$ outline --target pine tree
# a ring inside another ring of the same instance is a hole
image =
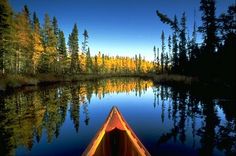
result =
[[[66,46],[65,39],[63,31],[61,31],[59,30],[58,46],[59,61],[59,65],[61,69],[60,68],[60,72],[65,73],[66,66],[67,64],[66,65],[67,51]]]
[[[141,54],[139,54],[138,61],[138,73],[141,73],[143,71],[141,70],[142,68],[141,69],[142,63],[142,59]]]
[[[169,34],[168,41],[168,51],[170,61],[172,58],[171,57],[171,52],[172,54],[171,50],[172,46],[170,45],[172,44],[171,40],[171,36]]]
[[[179,48],[179,71],[182,75],[183,74],[186,72],[187,58],[187,54],[186,56],[187,51],[186,47],[187,43],[186,36],[186,17],[184,12],[182,15],[180,26],[181,24],[180,34],[178,35],[180,35],[179,39],[180,37]]]
[[[172,60],[173,58],[172,62],[173,68],[172,66],[172,71],[176,73],[177,72],[178,72],[179,57],[178,56],[178,41],[177,37],[179,28],[178,27],[178,21],[176,15],[174,17],[174,26],[173,28],[174,30],[172,38],[172,48],[173,56]]]
[[[161,73],[165,72],[164,71],[164,60],[165,58],[164,57],[165,53],[164,55],[165,51],[165,36],[163,30],[161,36],[162,46],[161,59]]]
[[[194,61],[195,61],[195,60],[197,56],[196,52],[195,51],[195,50],[197,46],[196,40],[197,36],[196,22],[195,15],[196,17],[196,13],[194,9],[194,20],[193,27],[192,38],[189,44],[189,59],[190,63]]]
[[[228,83],[232,86],[236,86],[235,84],[236,76],[236,62],[235,60],[236,56],[235,52],[236,34],[236,19],[235,21],[236,13],[236,5],[234,4],[233,4],[228,7],[227,13],[221,14],[219,18],[219,26],[220,32],[222,36],[221,39],[222,45],[220,48],[218,56],[218,62],[219,60],[218,66],[216,65],[217,70],[221,71],[220,76],[223,81]]]
[[[196,21],[196,12],[194,9],[194,22],[193,27],[192,40],[192,45],[195,45],[196,44],[197,34]]]
[[[221,41],[222,41],[226,40],[229,34],[233,34],[234,33],[235,35],[236,31],[236,24],[235,20],[236,14],[236,5],[234,4],[233,4],[228,7],[227,13],[222,13],[219,18],[218,20],[219,22],[219,28],[221,35]]]
[[[215,76],[218,71],[215,67],[216,61],[216,53],[215,53],[218,46],[218,39],[217,34],[216,36],[218,30],[217,29],[215,13],[216,8],[215,7],[215,0],[210,0],[212,1],[206,0],[201,0],[200,3],[200,11],[202,11],[202,26],[199,27],[199,31],[201,32],[203,36],[203,41],[204,39],[201,49],[201,55],[199,67],[201,70],[200,72],[201,76],[205,78],[206,79],[210,79],[214,76]]]
[[[158,69],[157,68],[157,53],[155,45],[153,48],[154,57],[153,66],[154,64],[154,69],[155,73],[156,73]]]
[[[58,27],[58,23],[56,18],[54,15],[52,22],[54,34],[58,39],[59,37],[59,31],[60,31]]]
[[[90,48],[88,48],[86,55],[86,67],[87,73],[91,73],[93,68],[93,65],[91,56],[90,52]]]
[[[23,11],[24,15],[27,19],[29,23],[29,24],[31,24],[30,13],[29,9],[27,5],[24,5]],[[32,25],[29,25],[29,27],[30,26]]]
[[[6,66],[8,65],[6,65],[8,61],[9,57],[10,48],[13,46],[11,42],[12,42],[11,29],[12,31],[12,20],[13,16],[12,15],[13,13],[11,8],[7,0],[1,0],[0,3],[0,74],[5,74]]]
[[[94,62],[94,71],[97,75],[99,72],[98,61],[97,56],[96,54],[94,58],[95,59]]]
[[[64,59],[67,55],[66,49],[66,45],[65,41],[64,32],[60,30],[59,31],[58,46],[58,52],[59,54],[61,59]]]
[[[138,73],[138,58],[136,53],[135,56],[135,73]]]
[[[214,53],[216,50],[217,45],[218,47],[218,38],[216,34],[217,33],[217,29],[215,13],[216,8],[215,5],[215,0],[201,0],[200,3],[200,11],[202,11],[202,18],[201,16],[202,21],[202,25],[203,26],[199,27],[200,32],[204,33],[203,34],[203,37],[206,51],[205,49],[206,54],[207,53]]]
[[[164,58],[164,68],[166,73],[168,73],[169,69],[169,57],[167,51],[164,56],[165,60]]]
[[[58,26],[58,22],[55,16],[54,16],[52,20],[53,31],[56,38],[56,50],[55,57],[54,72],[59,72],[60,69],[59,68],[60,64],[59,59],[60,59],[59,48],[59,31],[60,31]]]
[[[101,69],[102,73],[105,73],[106,69],[105,68],[105,56],[106,55],[102,54],[102,62]]]
[[[55,65],[57,58],[57,38],[54,32],[53,26],[50,20],[50,18],[48,14],[45,14],[43,30],[42,31],[43,41],[44,51],[40,59],[40,72],[55,72],[56,70],[56,63]]]
[[[68,40],[69,49],[71,53],[71,59],[70,72],[72,73],[76,73],[80,71],[80,69],[78,57],[79,46],[78,41],[79,41],[78,38],[78,29],[76,24],[75,23],[72,31],[72,32],[69,36],[69,42]]]
[[[157,63],[157,72],[160,72],[160,61],[159,48],[157,48],[157,57],[156,55]]]
[[[172,72],[178,72],[179,57],[178,54],[178,39],[177,37],[180,31],[179,24],[178,26],[178,21],[176,15],[175,15],[173,20],[171,19],[166,15],[162,13],[157,10],[157,12],[156,10],[157,15],[163,23],[170,25],[171,29],[173,30],[172,41],[172,53],[173,53],[171,58],[172,66]]]
[[[87,52],[88,40],[88,36],[89,38],[87,30],[84,30],[83,37],[84,35],[84,40],[82,44],[82,52],[86,53]]]
[[[92,60],[90,54],[90,49],[88,47],[88,38],[89,38],[87,30],[84,30],[83,37],[84,35],[84,41],[82,43],[82,53],[85,53],[86,57],[86,73],[91,73],[92,69]]]

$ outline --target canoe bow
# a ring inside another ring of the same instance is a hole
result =
[[[99,145],[103,139],[105,135],[111,132],[116,131],[124,132],[128,137],[127,137],[129,141],[132,145],[133,149],[135,149],[135,154],[133,155],[147,156],[151,155],[150,154],[138,138],[125,120],[121,113],[120,112],[117,107],[113,106],[105,122],[98,132],[97,132],[95,136],[87,147],[83,154],[81,155],[86,156],[90,156],[97,155],[96,152],[97,148],[98,150]]]

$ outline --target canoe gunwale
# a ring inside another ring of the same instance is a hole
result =
[[[125,131],[136,150],[141,156],[150,156],[150,154],[146,149],[139,139],[130,127],[120,112],[117,107],[113,106],[109,114],[104,123],[98,131],[90,143],[85,150],[82,155],[85,156],[93,156],[96,151],[96,150],[104,136],[107,133],[114,130],[115,129],[117,129],[121,131]],[[112,130],[111,128],[108,132],[106,129],[113,115],[116,116],[114,115],[118,116],[119,120],[123,127],[121,129],[118,127],[114,127]]]

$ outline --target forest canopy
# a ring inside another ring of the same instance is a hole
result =
[[[191,37],[187,30],[188,30],[186,24],[187,18],[185,12],[181,13],[183,14],[180,20],[176,15],[172,18],[163,13],[159,10],[156,11],[156,14],[162,23],[169,25],[173,35],[167,36],[168,42],[168,47],[166,51],[165,47],[165,43],[166,39],[163,31],[161,35],[161,54],[159,54],[159,50],[154,46],[153,50],[154,52],[154,61],[156,72],[161,73],[171,73],[184,75],[195,76],[212,81],[212,80],[216,79],[220,79],[226,82],[234,83],[236,79],[236,68],[235,70],[236,64],[235,44],[236,42],[236,4],[229,5],[226,13],[221,13],[217,18],[216,13],[216,4],[215,0],[201,0],[199,10],[201,13],[202,26],[197,27],[195,19],[193,25],[193,31]],[[202,38],[202,43],[196,43],[196,34],[201,32]]]
[[[144,59],[140,54],[133,57],[117,56],[111,56],[103,54],[99,51],[95,56],[91,56],[90,52],[90,48],[88,44],[89,34],[87,30],[82,31],[83,39],[81,49],[79,42],[79,30],[77,24],[74,24],[73,29],[68,38],[68,43],[66,43],[64,32],[58,26],[58,22],[56,17],[51,18],[48,14],[45,14],[43,24],[41,24],[35,12],[31,13],[28,7],[25,5],[21,12],[17,13],[12,9],[7,0],[1,0],[0,5],[0,61],[0,74],[6,75],[7,74],[13,74],[34,75],[42,73],[57,74],[95,74],[114,73],[118,74],[129,73],[147,73],[153,71],[153,63]]]

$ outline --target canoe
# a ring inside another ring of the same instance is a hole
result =
[[[85,150],[82,155],[85,156],[119,156],[150,156],[150,154],[138,138],[125,120],[121,113],[120,112],[117,107],[113,107],[110,112],[110,113],[105,122]]]

